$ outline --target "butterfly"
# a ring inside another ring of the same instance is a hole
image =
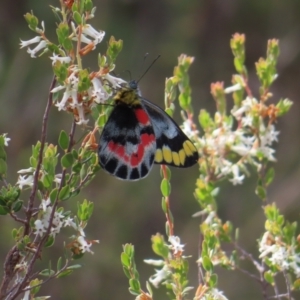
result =
[[[154,163],[159,164],[164,164],[177,167],[184,168],[192,166],[197,163],[199,157],[197,149],[175,122],[164,110],[147,100],[141,97],[136,80],[132,80],[121,87],[116,93],[114,97],[114,107],[101,133],[98,150],[99,164],[106,171],[119,179],[128,180],[138,180],[148,175]]]

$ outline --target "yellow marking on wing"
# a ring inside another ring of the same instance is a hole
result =
[[[193,154],[197,151],[195,147],[192,143],[191,141],[187,140],[183,143],[183,147],[185,152],[187,156],[190,156],[195,155]]]
[[[173,162],[176,166],[180,166],[180,158],[178,153],[176,152],[172,152],[172,156]]]
[[[187,142],[189,142],[188,145],[193,153],[198,152],[198,151],[194,144],[190,141]]]
[[[184,149],[182,149],[178,152],[179,154],[179,156],[181,165],[184,165],[185,163],[186,155]]]
[[[160,163],[163,161],[163,154],[161,149],[157,149],[155,153],[155,162]]]
[[[164,160],[168,163],[171,163],[172,161],[172,153],[169,147],[163,146],[162,151]]]

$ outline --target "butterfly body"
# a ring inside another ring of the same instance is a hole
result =
[[[173,119],[169,116],[160,108],[147,100],[142,98],[139,92],[136,81],[132,81],[127,85],[120,89],[114,97],[114,101],[115,105],[102,132],[100,139],[98,153],[100,166],[111,174],[121,179],[128,180],[137,180],[146,176],[152,168],[153,163],[164,164],[179,167],[188,167],[194,165],[198,159],[198,154],[197,150],[193,144],[180,129]]]

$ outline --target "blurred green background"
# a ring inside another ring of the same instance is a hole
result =
[[[249,1],[229,0],[151,0],[95,0],[96,16],[92,21],[93,27],[106,31],[105,42],[84,62],[93,70],[97,69],[97,53],[106,51],[106,43],[111,35],[124,41],[124,48],[117,62],[116,72],[126,79],[130,79],[126,70],[130,70],[131,76],[136,79],[151,61],[160,53],[160,58],[139,84],[144,96],[163,107],[164,83],[166,77],[170,77],[181,52],[196,57],[190,73],[193,92],[193,103],[196,119],[200,108],[204,108],[213,113],[215,108],[210,92],[210,82],[224,81],[226,86],[230,85],[231,77],[234,72],[229,41],[232,35],[237,32],[246,34],[246,48],[250,85],[256,97],[258,86],[254,64],[260,57],[265,55],[267,40],[271,38],[279,38],[281,53],[278,64],[279,76],[272,89],[276,99],[287,97],[294,101],[293,109],[277,123],[280,133],[276,154],[278,161],[275,165],[276,178],[269,190],[269,200],[275,202],[290,221],[299,221],[300,201],[300,139],[299,135],[300,121],[300,107],[298,98],[300,93],[300,0],[253,0]],[[69,277],[49,282],[41,291],[41,295],[51,294],[53,299],[135,299],[128,292],[128,284],[120,263],[122,244],[129,242],[136,246],[136,259],[142,282],[154,273],[153,267],[144,264],[141,259],[155,257],[151,249],[150,236],[158,232],[164,233],[165,218],[161,209],[160,178],[158,165],[154,167],[150,175],[144,180],[133,183],[119,181],[100,170],[92,185],[85,189],[77,200],[87,198],[95,202],[95,210],[86,232],[89,239],[100,239],[100,244],[93,247],[95,255],[86,255],[80,262],[84,267]],[[19,50],[20,39],[27,40],[34,36],[25,23],[23,15],[32,9],[39,19],[45,21],[47,37],[55,39],[54,25],[56,21],[48,5],[58,6],[58,1],[24,1],[2,1],[0,13],[0,132],[7,132],[12,139],[8,147],[9,181],[13,183],[17,181],[16,170],[29,167],[28,159],[32,146],[40,137],[42,116],[52,75],[51,62],[46,56],[39,59],[31,59],[24,49]],[[246,180],[243,186],[222,185],[221,193],[218,199],[220,217],[231,220],[235,227],[240,227],[240,244],[256,256],[256,240],[262,232],[264,226],[261,202],[254,193],[256,182],[254,177]],[[190,255],[190,285],[197,287],[197,268],[196,264],[199,233],[199,221],[190,216],[200,209],[192,196],[198,171],[194,168],[183,170],[172,169],[172,187],[171,204],[175,222],[175,232],[186,245],[186,255]],[[220,270],[219,287],[229,299],[262,299],[259,285],[240,273]],[[49,142],[56,143],[61,128],[68,132],[72,116],[57,112],[55,108],[50,112]],[[1,263],[13,242],[10,234],[13,223],[8,217],[1,217],[0,221],[1,231]],[[58,238],[53,249],[56,256],[60,256],[63,238]],[[51,258],[55,264],[53,253],[46,251],[39,263],[44,264]],[[77,207],[75,201],[66,204],[69,209]],[[155,299],[167,299],[162,291]],[[143,58],[145,53],[151,53],[144,65]],[[175,120],[180,121],[178,110]]]

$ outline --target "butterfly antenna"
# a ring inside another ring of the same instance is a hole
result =
[[[152,62],[142,75],[141,75],[137,81],[138,84],[140,81],[145,75],[154,64],[160,57],[162,55],[158,55]],[[148,54],[147,52],[144,57],[144,62]]]
[[[126,74],[127,72],[128,74],[131,82],[132,79],[132,76],[130,70],[125,70]]]

